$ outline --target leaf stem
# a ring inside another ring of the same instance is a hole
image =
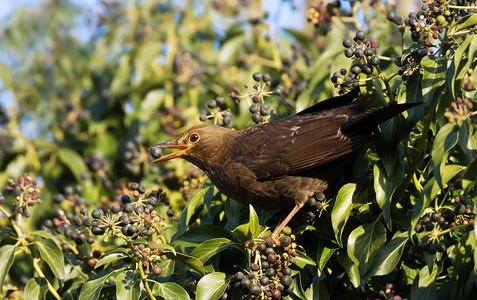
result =
[[[465,224],[461,224],[456,226],[452,228],[449,228],[441,231],[436,235],[443,235],[450,232],[450,231],[462,228],[467,226],[475,224],[474,223],[474,221],[472,221]]]
[[[147,276],[145,275],[141,260],[140,262],[139,260],[137,263],[139,271],[140,271],[141,278],[142,280],[148,295],[150,299],[155,300],[155,298],[148,284]]]
[[[46,277],[42,271],[38,263],[38,261],[41,259],[37,258],[33,258],[33,266],[35,270],[39,275],[41,277],[45,279],[47,283],[49,291],[51,292],[56,299],[61,300],[61,298],[55,289]]]

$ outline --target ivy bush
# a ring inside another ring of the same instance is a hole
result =
[[[303,29],[276,30],[274,20],[259,1],[186,1],[179,5],[172,1],[102,1],[91,9],[76,6],[73,2],[49,0],[27,6],[18,6],[0,25],[0,99],[0,201],[0,293],[12,299],[338,299],[350,296],[365,299],[477,299],[475,251],[477,244],[474,221],[476,209],[477,147],[475,69],[477,62],[477,9],[475,1],[425,0],[409,13],[387,1],[320,1],[305,9]],[[361,152],[363,158],[356,161],[352,175],[312,198],[281,234],[278,246],[258,240],[253,247],[245,247],[246,241],[269,234],[288,211],[256,211],[222,195],[200,171],[180,160],[152,166],[152,159],[161,155],[157,149],[149,154],[148,147],[160,141],[169,140],[192,125],[207,122],[238,129],[281,118],[337,94],[343,94],[357,86],[371,98],[370,104],[377,107],[394,103],[423,103],[381,125],[375,142]],[[286,1],[280,3],[281,9],[298,10],[298,4]]]

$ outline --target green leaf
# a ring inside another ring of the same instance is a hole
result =
[[[35,277],[30,279],[25,287],[24,293],[23,298],[24,296],[24,300],[39,300],[46,299],[45,295],[48,291],[48,287],[45,278],[37,277]]]
[[[434,265],[431,273],[429,273],[429,267],[425,266],[420,270],[418,275],[414,280],[411,290],[411,299],[427,300],[431,300],[436,299],[436,294],[437,290],[436,283],[436,278],[438,271],[437,265]]]
[[[372,223],[368,223],[358,227],[352,231],[348,239],[347,250],[350,258],[358,267],[360,271],[360,274],[364,275],[371,266],[371,263],[378,249],[386,240],[386,231],[383,225],[379,222]]]
[[[203,265],[200,260],[194,257],[184,254],[178,252],[176,253],[175,253],[167,251],[163,253],[168,258],[181,263],[193,269],[203,275],[205,275],[205,270]]]
[[[458,138],[458,131],[454,130],[456,125],[457,124],[448,123],[440,129],[437,133],[434,144],[431,154],[435,166],[434,169],[434,174],[439,185],[442,189],[443,183],[441,177],[441,170],[440,166],[446,161],[448,155],[447,152],[451,149],[457,144]]]
[[[266,231],[266,228],[260,225],[259,222],[258,217],[252,205],[249,205],[249,222],[238,226],[232,232],[239,240],[239,241],[243,243],[246,241],[259,236]]]
[[[351,283],[352,283],[355,288],[357,288],[360,284],[361,279],[360,274],[358,267],[349,257],[344,251],[340,251],[339,253],[338,251],[338,261],[340,264],[345,270]]]
[[[297,256],[293,258],[296,264],[301,268],[308,264],[309,265],[316,266],[316,262],[305,254],[304,252],[297,250],[296,249],[297,255]]]
[[[408,235],[406,231],[402,233],[394,236],[389,243],[382,247],[378,249],[371,264],[371,266],[367,273],[363,278],[368,278],[374,276],[380,276],[389,274],[395,268],[399,261],[401,257],[405,245],[408,240]]]
[[[13,263],[14,259],[14,254],[16,247],[13,245],[5,245],[0,248],[0,292],[4,291],[3,290],[3,286],[4,280],[10,269]]]
[[[238,56],[238,52],[244,44],[246,40],[246,35],[243,33],[239,34],[229,39],[222,45],[218,54],[218,65],[228,65],[232,64],[236,61]]]
[[[62,251],[60,247],[58,246],[57,242],[51,239],[46,238],[38,241],[36,243],[38,247],[40,255],[42,258],[48,265],[57,278],[63,279],[65,275],[65,268]]]
[[[124,248],[117,248],[112,251],[101,257],[97,262],[95,266],[95,268],[120,260],[130,257],[130,256],[126,251]]]
[[[460,31],[477,26],[477,15],[475,14],[470,14],[463,17],[453,24],[450,29],[451,29],[454,31]]]
[[[466,168],[465,172],[463,173],[462,180],[462,184],[464,191],[468,192],[476,183],[475,177],[476,179],[477,177],[477,157],[470,162]]]
[[[61,162],[68,167],[68,168],[72,173],[77,181],[82,182],[81,174],[84,173],[88,172],[88,169],[85,164],[81,156],[73,150],[68,148],[59,148],[57,151],[58,156]]]
[[[383,216],[386,223],[389,229],[391,226],[391,203],[392,195],[396,187],[395,182],[395,181],[388,176],[381,163],[377,162],[374,166],[373,170],[374,172],[374,188],[376,196],[376,200],[378,204],[383,212]]]
[[[468,38],[458,47],[455,53],[448,70],[447,77],[447,83],[449,91],[451,95],[454,99],[458,96],[455,88],[457,80],[458,81],[462,79],[458,75],[463,69],[467,70],[470,63],[468,60],[463,60],[464,55],[469,52],[468,48],[473,40],[472,38]]]
[[[196,300],[217,300],[223,295],[228,284],[225,279],[226,275],[220,272],[214,272],[207,275],[201,278],[197,284],[197,292],[196,290],[197,295]]]
[[[2,90],[10,88],[12,83],[12,69],[10,68],[2,62],[0,62],[0,77],[2,85]]]
[[[167,300],[189,300],[190,298],[186,290],[179,285],[173,282],[169,282],[163,283],[155,282],[153,287],[152,292],[154,296],[159,296]]]
[[[457,174],[462,171],[465,167],[466,166],[456,165],[444,165],[439,168],[441,169],[440,174],[442,174],[441,181],[442,185],[438,184],[437,179],[435,180],[433,185],[431,189],[430,196],[429,196],[431,200],[436,198],[435,197],[437,196],[438,192],[442,190],[443,186]]]
[[[423,102],[431,105],[432,110],[437,104],[441,97],[436,95],[441,92],[446,83],[447,61],[446,57],[425,56],[421,62],[421,66],[423,70],[422,89],[422,94]]]
[[[210,187],[198,189],[198,191],[191,195],[189,199],[188,198],[187,213],[185,223],[187,225],[189,225],[190,219],[193,215],[195,211],[195,209],[199,204],[203,202],[204,198],[204,195],[212,188],[213,190],[213,186],[208,186]]]
[[[317,266],[320,273],[323,272],[324,268],[325,268],[326,264],[333,254],[339,248],[329,248],[325,246],[321,243],[319,243],[317,249],[316,257],[316,261],[319,262]]]
[[[119,300],[140,299],[141,292],[142,292],[140,287],[141,281],[141,276],[138,270],[133,271],[131,270],[127,270],[119,272],[115,280],[116,284],[116,298]]]
[[[112,271],[104,273],[98,275],[100,276],[96,278],[88,281],[84,283],[81,289],[78,300],[94,300],[98,299],[99,296],[102,288],[105,283],[113,273],[113,271]]]
[[[210,240],[206,241],[197,246],[190,254],[192,256],[198,259],[201,263],[205,264],[209,258],[222,251],[227,248],[235,246],[235,247],[240,248],[237,243],[232,243],[229,239],[223,238],[217,238]]]
[[[304,292],[304,296],[306,297],[306,300],[328,300],[331,298],[330,297],[325,285],[324,285],[323,281],[319,280],[314,282],[313,282],[309,288]]]
[[[331,219],[333,228],[335,235],[336,240],[341,247],[343,247],[341,238],[344,227],[350,215],[352,207],[352,203],[353,195],[356,189],[356,184],[352,183],[348,183],[342,187],[339,191],[334,205],[331,214]]]

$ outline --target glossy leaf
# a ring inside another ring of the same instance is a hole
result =
[[[153,295],[161,297],[167,300],[189,300],[190,298],[186,290],[179,285],[173,282],[167,282],[163,283],[155,282],[152,291]]]
[[[203,275],[205,274],[205,270],[203,265],[200,260],[192,256],[191,256],[181,253],[178,252],[174,254],[175,253],[167,251],[163,253],[168,258],[180,263],[181,263],[193,269]]]
[[[113,251],[104,255],[99,259],[95,265],[95,268],[97,268],[126,258],[130,257],[130,256],[126,251],[124,248],[118,248]]]
[[[223,238],[218,238],[206,241],[197,246],[190,254],[192,256],[198,259],[201,263],[205,264],[209,258],[222,251],[230,247],[238,247],[238,244],[232,243],[229,239]]]
[[[63,279],[65,275],[65,268],[62,251],[60,247],[58,246],[57,242],[51,239],[42,239],[36,242],[41,258],[46,262],[57,278]]]
[[[14,259],[14,254],[16,247],[13,245],[5,245],[0,248],[0,292],[4,291],[3,290],[3,285],[5,278],[11,267],[13,263]]]
[[[98,276],[92,279],[91,279],[84,283],[80,291],[79,298],[77,299],[82,300],[97,300],[105,283],[113,273],[112,271],[104,273],[98,274]]]
[[[348,238],[347,251],[349,256],[354,263],[358,266],[360,273],[364,275],[371,266],[371,264],[379,248],[386,240],[386,231],[383,225],[379,222],[372,223],[368,223],[358,227],[352,231]]]
[[[366,277],[386,275],[393,271],[396,266],[401,258],[402,253],[405,245],[408,240],[407,231],[402,233],[394,236],[386,245],[381,247],[377,250],[373,260],[371,266],[366,275]]]
[[[223,294],[228,284],[225,279],[226,277],[224,273],[219,272],[215,272],[206,275],[200,279],[197,285],[197,293],[196,300],[215,300],[220,298]]]
[[[118,273],[115,280],[116,284],[116,299],[120,300],[139,299],[142,291],[140,287],[141,281],[141,276],[138,270],[133,271],[131,270],[125,270]]]
[[[41,300],[46,299],[46,293],[48,292],[48,288],[47,283],[45,279],[40,277],[33,277],[28,281],[26,286],[25,287],[23,298],[25,300]]]
[[[341,238],[344,227],[350,215],[353,201],[353,195],[356,189],[356,184],[350,183],[343,186],[338,193],[336,197],[335,203],[331,213],[331,218],[332,224],[335,234],[336,240],[340,246],[342,246],[342,242]]]

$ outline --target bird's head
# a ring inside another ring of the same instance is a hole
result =
[[[172,141],[154,145],[149,149],[157,148],[166,149],[170,148],[180,150],[161,157],[153,161],[152,163],[164,161],[176,158],[182,158],[196,165],[200,168],[204,170],[214,162],[221,158],[216,155],[226,149],[234,139],[233,138],[237,131],[215,125],[201,125],[190,128],[176,139]]]

